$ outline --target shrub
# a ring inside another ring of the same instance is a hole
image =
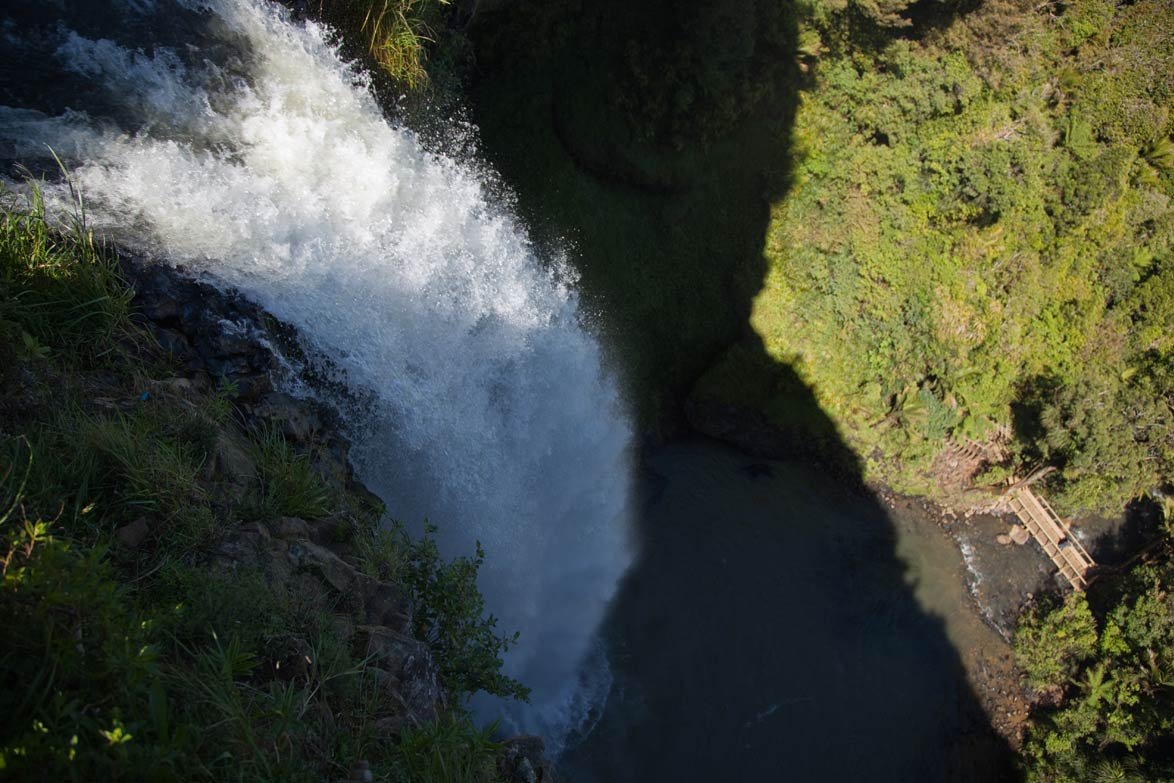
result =
[[[410,587],[414,599],[416,634],[428,642],[436,658],[445,687],[456,693],[473,693],[481,690],[503,697],[526,699],[529,691],[522,684],[501,673],[502,656],[519,637],[498,634],[496,617],[487,613],[476,579],[485,554],[478,543],[474,557],[461,557],[446,562],[441,557],[434,537],[435,527],[426,524],[424,534],[416,540],[408,536],[399,522],[390,522],[387,527],[363,532],[356,539],[357,556],[365,571],[379,578],[393,578]]]
[[[1026,615],[1015,636],[1015,653],[1017,662],[1027,674],[1029,684],[1036,690],[1063,688],[1080,666],[1095,655],[1097,646],[1097,633],[1096,624],[1083,594],[1073,594],[1059,607],[1051,611],[1039,611]]]

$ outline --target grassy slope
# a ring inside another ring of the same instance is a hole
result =
[[[434,724],[405,732],[393,743],[375,725],[387,706],[366,659],[356,654],[331,618],[334,608],[251,570],[221,571],[207,565],[207,553],[222,533],[244,521],[290,516],[330,521],[371,575],[408,584],[417,599],[417,630],[433,640],[445,683],[454,695],[481,687],[512,689],[495,675],[499,640],[483,623],[474,583],[477,560],[442,563],[431,544],[376,530],[379,517],[366,500],[317,474],[308,457],[270,427],[243,428],[229,391],[171,394],[169,359],[131,321],[131,295],[111,254],[96,246],[80,221],[67,237],[48,227],[37,207],[8,202],[0,216],[0,716],[0,776],[7,780],[183,780],[306,781],[346,777],[356,760],[369,760],[380,780],[492,781],[499,749],[457,709]],[[293,678],[273,678],[273,664],[293,636],[309,644],[309,666]],[[257,471],[244,479],[221,470],[213,456],[222,437],[231,440]],[[150,523],[145,539],[130,545],[120,536],[140,517]]]

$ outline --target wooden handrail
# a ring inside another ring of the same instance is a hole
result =
[[[1088,586],[1087,574],[1095,564],[1088,552],[1074,535],[1070,527],[1043,498],[1035,494],[1028,486],[1029,481],[1043,476],[1040,471],[1035,471],[1029,479],[1018,483],[1009,489],[1004,496],[1006,505],[1014,512],[1044,551],[1075,590],[1082,591]]]

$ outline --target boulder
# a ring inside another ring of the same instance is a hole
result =
[[[228,483],[238,487],[250,486],[257,478],[257,469],[255,463],[239,439],[222,429],[217,434],[213,449],[213,467],[216,475]]]
[[[149,526],[145,517],[140,517],[132,522],[117,529],[115,536],[120,546],[130,550],[137,549],[143,542],[149,533]]]
[[[323,428],[321,420],[310,404],[286,394],[277,392],[268,392],[254,405],[252,411],[255,416],[265,419],[279,426],[286,439],[298,443],[307,443]]]
[[[182,363],[192,360],[195,354],[187,338],[181,333],[173,329],[170,329],[151,323],[148,330],[160,348],[172,356],[177,362]]]
[[[194,379],[182,377],[171,378],[151,383],[150,385],[157,394],[169,395],[187,400],[196,400],[206,389],[200,386],[199,382]]]
[[[340,491],[345,491],[353,484],[352,473],[349,461],[349,445],[339,437],[328,438],[325,442],[315,443],[310,450],[311,462],[316,474],[331,487]]]
[[[408,635],[380,626],[365,625],[357,628],[356,640],[361,655],[369,661],[380,688],[394,705],[389,714],[381,717],[381,731],[393,735],[406,726],[416,726],[435,720],[446,701],[446,695],[440,685],[438,669],[426,644]]]
[[[348,593],[351,587],[361,576],[354,567],[342,560],[338,555],[326,548],[305,539],[286,544],[286,554],[290,563],[295,569],[307,571],[314,574],[336,591],[340,593]]]
[[[367,624],[387,627],[400,633],[410,633],[413,616],[411,600],[407,591],[392,584],[381,582],[365,575],[360,575],[357,581],[357,591],[361,597],[364,608],[364,617]]]
[[[330,622],[331,626],[338,638],[344,642],[350,642],[353,638],[356,632],[356,628],[355,623],[352,617],[346,614],[337,613],[330,616]]]
[[[232,396],[233,400],[239,403],[248,404],[256,400],[272,388],[272,382],[268,372],[249,373],[226,370],[224,366],[212,363],[207,365],[208,371],[215,377],[226,377],[234,384],[235,392]]]
[[[498,768],[504,779],[510,783],[553,783],[555,776],[553,763],[545,757],[545,744],[542,737],[531,735],[521,735],[506,740],[502,743],[503,751],[498,763]]]
[[[244,525],[225,534],[215,551],[216,562],[221,568],[258,568],[271,584],[280,584],[293,594],[307,594],[308,599],[337,605],[341,601],[364,625],[384,627],[396,633],[410,634],[413,616],[410,594],[403,588],[377,580],[360,572],[329,548],[303,536],[310,526],[303,520],[287,517],[274,522],[274,533],[267,527],[258,523]]]
[[[227,532],[218,544],[214,552],[214,566],[234,571],[240,568],[257,568],[264,572],[268,581],[289,581],[293,571],[284,555],[284,545],[278,551],[268,529],[259,523],[248,523]]]
[[[294,517],[282,517],[272,524],[272,532],[275,537],[287,540],[307,539],[311,539],[311,530],[309,525],[305,520]]]

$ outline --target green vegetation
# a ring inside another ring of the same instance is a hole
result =
[[[375,533],[380,520],[369,501],[321,475],[302,448],[286,441],[275,426],[242,427],[228,387],[202,392],[174,385],[169,360],[132,321],[131,295],[114,256],[88,234],[81,214],[66,234],[49,225],[35,196],[31,205],[9,198],[0,214],[0,710],[0,776],[7,780],[154,780],[315,781],[347,778],[354,763],[366,759],[380,781],[495,781],[500,750],[460,709],[463,697],[477,688],[523,697],[524,688],[500,674],[501,653],[510,640],[496,635],[474,583],[482,555],[443,563],[431,541]],[[341,539],[380,540],[380,551],[364,548],[374,569],[398,563],[399,572],[376,574],[407,586],[415,599],[415,630],[431,643],[451,706],[437,721],[403,728],[394,742],[380,721],[399,710],[369,652],[340,625],[336,600],[247,564],[231,570],[214,563],[217,541],[243,523],[296,515],[332,527]],[[237,469],[225,469],[226,454],[237,458]]]
[[[417,635],[429,642],[447,685],[455,691],[472,693],[480,690],[523,700],[528,699],[529,689],[501,673],[502,655],[518,638],[517,632],[511,637],[500,637],[496,631],[497,619],[486,612],[483,598],[476,588],[476,576],[485,554],[478,544],[474,558],[460,557],[448,562],[442,561],[433,534],[437,528],[428,525],[422,538],[412,540],[398,523],[394,525],[368,528],[357,536],[355,542],[359,562],[368,574],[380,579],[399,582],[410,587],[416,607],[415,623]]]
[[[572,249],[588,311],[602,313],[598,327],[612,339],[647,431],[669,421],[683,396],[748,405],[791,434],[807,425],[814,433],[796,440],[849,445],[869,477],[906,492],[940,495],[943,466],[934,462],[953,443],[976,442],[1001,458],[974,481],[989,485],[1044,464],[1060,469],[1048,478],[1048,496],[1063,512],[1110,511],[1167,480],[1174,465],[1169,338],[1174,134],[1170,3],[1085,0],[1061,4],[998,0],[976,4],[890,0],[808,0],[791,17],[771,3],[597,3],[590,14],[572,2],[517,0],[474,20],[478,75],[472,93],[486,149],[517,196],[517,208],[541,246]]]
[[[989,2],[950,21],[948,5],[814,1],[806,4],[802,52],[808,78],[790,141],[796,163],[790,191],[773,206],[765,246],[768,268],[750,320],[771,359],[798,372],[856,453],[869,456],[867,474],[906,492],[935,493],[934,459],[950,441],[1006,444],[1010,457],[989,480],[1041,464],[1055,465],[1048,493],[1065,511],[1119,511],[1127,501],[1168,482],[1174,473],[1174,287],[1174,168],[1174,115],[1174,7],[1159,0],[1078,0],[1066,3]],[[703,382],[707,394],[737,398],[748,382],[770,391],[771,373],[726,375],[721,364]],[[876,23],[895,24],[910,16],[919,36],[896,35]],[[787,407],[785,398],[762,406],[771,417]]]
[[[1174,576],[1174,562],[1167,538],[1164,549],[1123,578],[1095,592],[1092,598],[1074,594],[1060,605],[1025,617],[1015,641],[1016,655],[1027,674],[1029,686],[1044,696],[1045,707],[1038,708],[1023,752],[1030,780],[1051,783],[1086,781],[1174,781],[1174,749],[1169,742],[1174,733],[1174,599],[1169,592]]]
[[[74,218],[72,242],[63,243],[44,221],[44,204],[37,193],[27,211],[13,210],[13,198],[6,195],[0,205],[0,276],[3,292],[0,305],[0,336],[4,336],[0,366],[12,372],[17,360],[38,360],[50,355],[46,344],[52,342],[88,361],[109,349],[118,331],[125,326],[129,310],[130,294],[119,280],[116,264],[85,229],[84,210],[79,206]]]
[[[327,516],[337,501],[331,497],[328,489],[314,472],[309,455],[297,452],[285,438],[277,426],[262,426],[256,436],[252,449],[257,467],[260,486],[254,515],[258,520],[286,516],[314,520]]]
[[[1047,495],[1063,512],[1120,512],[1128,501],[1171,484],[1174,468],[1174,6],[1161,0],[984,1],[802,0],[794,20],[765,3],[595,3],[588,14],[576,3],[515,0],[472,29],[480,76],[472,92],[488,153],[518,196],[518,209],[542,245],[572,248],[589,311],[602,311],[649,431],[664,420],[690,385],[693,402],[719,401],[759,413],[794,441],[835,452],[846,442],[867,475],[905,492],[943,496],[943,483],[992,485],[1048,464]],[[1032,688],[1045,695],[1035,715],[1023,760],[1033,781],[1171,779],[1171,560],[1167,548],[1124,578],[1101,577],[1091,595],[1027,618],[1016,647]],[[944,476],[948,447],[973,445],[996,457],[978,475]],[[754,334],[738,333],[747,314]]]
[[[429,82],[429,73],[425,66],[436,29],[444,22],[448,0],[320,0],[316,4],[316,15],[338,30],[346,41],[362,42],[364,54],[384,73],[401,86],[410,90],[420,89]]]
[[[398,749],[398,758],[403,765],[405,779],[414,783],[487,783],[498,779],[495,763],[498,746],[489,739],[490,730],[480,731],[470,730],[467,723],[447,717],[424,728],[405,732]]]
[[[795,420],[796,373],[864,464],[866,474],[907,492],[943,496],[941,454],[952,444],[975,443],[1005,457],[972,479],[981,486],[1047,464],[1058,469],[1046,479],[1048,495],[1065,511],[1120,514],[1129,500],[1170,487],[1174,474],[1174,67],[1174,5],[1158,0],[1037,3],[992,0],[960,14],[948,4],[811,1],[804,5],[800,52],[807,77],[790,142],[795,162],[789,191],[773,205],[764,250],[768,268],[750,318],[766,357],[753,340],[736,345],[698,382],[694,395],[731,401],[762,411],[781,430],[805,428],[829,442],[825,429]],[[1026,616],[1015,640],[1017,658],[1038,698],[1021,757],[1028,779],[1042,782],[1174,780],[1174,605],[1169,594],[1174,568],[1169,538],[1128,574],[1103,576],[1091,592]]]

